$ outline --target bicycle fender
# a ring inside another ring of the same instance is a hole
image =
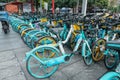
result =
[[[55,47],[51,45],[53,44],[49,45],[42,45],[37,47],[26,53],[26,58],[25,59],[26,61],[29,57],[30,56],[34,53],[41,48],[47,47],[52,48],[58,52],[59,53],[61,52]]]
[[[112,72],[114,71],[110,72],[109,72],[102,76],[99,80],[111,80],[115,77],[119,77],[120,79],[120,74],[116,72]]]

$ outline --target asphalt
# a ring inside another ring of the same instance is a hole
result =
[[[22,40],[19,34],[15,32],[10,28],[10,32],[8,34],[4,34],[4,33],[1,28],[1,22],[0,25],[0,80],[96,80],[106,72],[107,70],[104,65],[103,61],[97,62],[93,62],[90,66],[86,66],[80,54],[76,54],[71,60],[69,63],[61,64],[59,67],[58,71],[51,76],[51,77],[44,79],[36,79],[30,76],[27,71],[26,68],[26,62],[24,61],[25,55],[25,53],[31,50],[31,49],[27,47],[27,46]],[[69,48],[65,47],[65,52],[66,50],[68,54],[69,53],[72,51]]]

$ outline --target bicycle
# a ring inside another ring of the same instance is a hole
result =
[[[99,80],[120,80],[120,63],[119,63],[115,71],[111,71],[104,74]]]
[[[117,25],[116,23],[115,24],[108,24],[109,22],[100,23],[101,22],[101,20],[97,19],[97,21],[96,21],[97,23],[96,24],[98,26],[99,23],[99,26],[101,26],[100,28],[98,27],[98,34],[97,34],[96,42],[93,47],[92,51],[93,51],[92,57],[94,61],[99,61],[103,59],[105,54],[104,51],[102,51],[100,48],[101,48],[101,46],[104,46],[106,42],[106,41],[109,41],[110,40],[110,37],[112,35],[111,32],[113,33],[112,29],[111,28],[112,28],[112,26]],[[114,41],[116,34],[113,34],[114,35],[114,38],[112,38]],[[103,21],[103,20],[102,20]]]
[[[108,49],[106,49],[104,55],[105,53],[104,61],[104,65],[105,63],[106,68],[111,69],[115,68],[118,63],[119,63],[120,59],[120,53],[119,55],[120,51],[119,53],[120,47],[120,39],[112,41],[108,41],[106,44],[106,48]]]
[[[27,70],[31,76],[32,76],[36,78],[46,78],[52,75],[58,68],[59,64],[64,63],[70,60],[73,55],[77,52],[81,52],[79,51],[77,51],[79,47],[80,43],[84,42],[83,43],[82,52],[83,59],[86,64],[89,65],[92,63],[91,50],[88,42],[85,37],[84,31],[82,30],[80,35],[79,33],[79,38],[73,51],[74,52],[70,54],[66,54],[65,49],[64,51],[63,44],[64,44],[68,41],[70,37],[72,32],[74,31],[73,29],[73,25],[71,25],[70,30],[68,34],[66,39],[63,41],[59,40],[57,44],[42,45],[37,47],[30,51],[31,52],[26,53],[26,66]],[[44,70],[43,72],[48,70],[48,73],[41,73],[43,75],[40,75],[40,70],[42,68],[42,70]],[[40,54],[39,55],[43,56],[41,57],[43,58],[38,57],[36,54],[36,52]],[[37,71],[38,72],[33,72],[35,71],[31,69],[37,69]],[[35,67],[36,67],[36,68],[32,68],[29,66]],[[60,56],[59,57],[60,53],[60,51],[62,55]],[[54,54],[54,55],[52,58],[51,55],[52,55]],[[59,48],[59,49],[57,48],[58,46]],[[50,72],[49,70],[48,69],[50,69]],[[38,68],[40,68],[39,70]],[[46,55],[47,54],[49,55]],[[34,60],[31,60],[32,59]]]
[[[46,45],[48,41],[49,43],[49,44],[53,42],[55,43],[57,41],[53,38],[49,36],[53,36],[52,32],[53,34],[53,31],[48,30],[48,29],[43,31],[41,30],[34,30],[36,29],[30,26],[31,25],[25,24],[22,20],[22,23],[20,19],[17,19],[13,17],[12,18],[11,16],[10,21],[12,25],[13,30],[17,32],[21,35],[22,40],[28,45],[28,47],[32,48],[36,47],[36,46],[41,44],[42,42],[42,45],[44,41]],[[43,38],[43,36],[48,36],[50,37]],[[54,36],[55,38],[55,35]]]

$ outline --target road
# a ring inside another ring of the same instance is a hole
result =
[[[36,79],[30,76],[27,71],[26,68],[26,63],[27,62],[23,61],[25,57],[25,53],[31,50],[32,49],[28,48],[26,44],[24,44],[24,43],[20,37],[20,35],[19,34],[15,32],[10,28],[10,33],[6,34],[5,35],[1,28],[1,22],[0,24],[0,80],[96,80],[106,72],[107,70],[104,65],[103,61],[97,62],[95,63],[94,61],[90,66],[86,66],[84,63],[82,58],[80,54],[76,54],[71,60],[70,62],[65,64],[61,64],[57,72],[50,77],[45,79]],[[67,53],[71,52],[69,48],[66,47],[65,50],[66,48]]]

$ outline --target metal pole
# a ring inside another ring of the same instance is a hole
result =
[[[42,0],[40,0],[40,12],[44,12],[42,10]]]
[[[77,0],[77,8],[75,9],[77,9],[76,13],[78,13],[79,4],[79,0]]]
[[[85,17],[86,14],[87,6],[87,0],[82,0],[82,13]]]
[[[54,15],[54,0],[52,0],[52,12]]]

